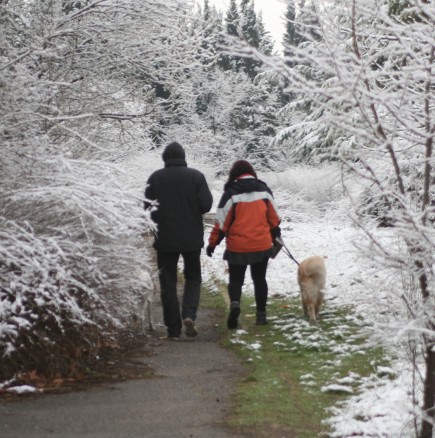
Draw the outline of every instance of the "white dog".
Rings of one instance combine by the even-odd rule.
[[[155,284],[154,277],[147,271],[143,269],[139,271],[138,276],[141,281],[141,292],[139,300],[138,307],[139,312],[138,316],[142,324],[142,330],[145,335],[146,331],[146,319],[148,319],[148,327],[150,331],[154,331],[154,323],[152,315],[152,305],[153,299],[157,289]]]
[[[320,308],[323,302],[326,274],[326,270],[323,256],[311,256],[301,262],[298,268],[298,282],[300,287],[301,297],[304,315],[309,318],[310,323],[315,323],[317,320]]]

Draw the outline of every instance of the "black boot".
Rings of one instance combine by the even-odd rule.
[[[238,318],[240,314],[240,303],[235,301],[231,303],[230,308],[230,312],[227,321],[227,325],[228,329],[236,329],[238,325]]]
[[[268,323],[266,316],[266,312],[265,311],[263,312],[257,312],[256,315],[256,325],[267,325]]]

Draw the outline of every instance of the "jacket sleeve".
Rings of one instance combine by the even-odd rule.
[[[219,224],[218,222],[215,222],[214,226],[210,234],[209,239],[209,246],[213,247],[214,249],[225,237],[225,233],[220,229]]]
[[[216,213],[216,220],[213,228],[209,237],[209,246],[216,247],[225,237],[230,224],[231,224],[234,212],[232,199],[228,193],[224,192],[219,202],[218,207]]]
[[[198,194],[199,203],[201,214],[204,214],[210,211],[213,202],[213,198],[205,178],[201,173],[201,178],[200,178]]]
[[[272,194],[272,198],[268,200],[267,205],[267,220],[269,224],[271,231],[272,238],[275,238],[280,236],[281,235],[281,231],[279,225],[281,221],[281,219],[279,215],[278,214],[276,206],[273,199],[273,195]]]
[[[154,192],[154,188],[152,174],[148,179],[145,190],[144,197],[145,197],[144,202],[144,209],[147,210],[151,208],[154,204],[154,203],[149,201],[155,201],[156,197]]]

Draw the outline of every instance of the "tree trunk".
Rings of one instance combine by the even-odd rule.
[[[423,400],[423,411],[425,416],[423,419],[421,429],[420,438],[433,438],[433,429],[435,417],[435,343],[432,336],[428,338],[424,336],[426,347],[425,361],[426,369],[426,373],[424,381]],[[424,274],[420,276],[420,286],[424,300],[427,304],[429,296],[429,291],[427,279],[427,276]],[[431,322],[428,328],[433,331],[435,328]],[[417,262],[417,266],[422,267],[422,263]]]
[[[423,409],[427,419],[423,419],[421,430],[420,438],[432,438],[433,430],[433,422],[435,418],[435,411],[434,413],[435,405],[435,345],[430,342],[426,349],[426,355],[425,359],[426,369],[426,373],[424,387]]]

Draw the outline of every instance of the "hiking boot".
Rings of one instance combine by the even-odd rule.
[[[257,312],[256,315],[256,325],[267,325],[268,323],[266,316],[266,312]]]
[[[198,332],[195,326],[194,321],[190,318],[185,318],[183,321],[183,323],[185,327],[185,332],[186,336],[191,337],[193,337],[197,336]]]
[[[227,325],[228,329],[236,329],[238,325],[238,318],[240,314],[240,303],[235,301],[231,303],[230,308],[230,312],[227,321]]]

